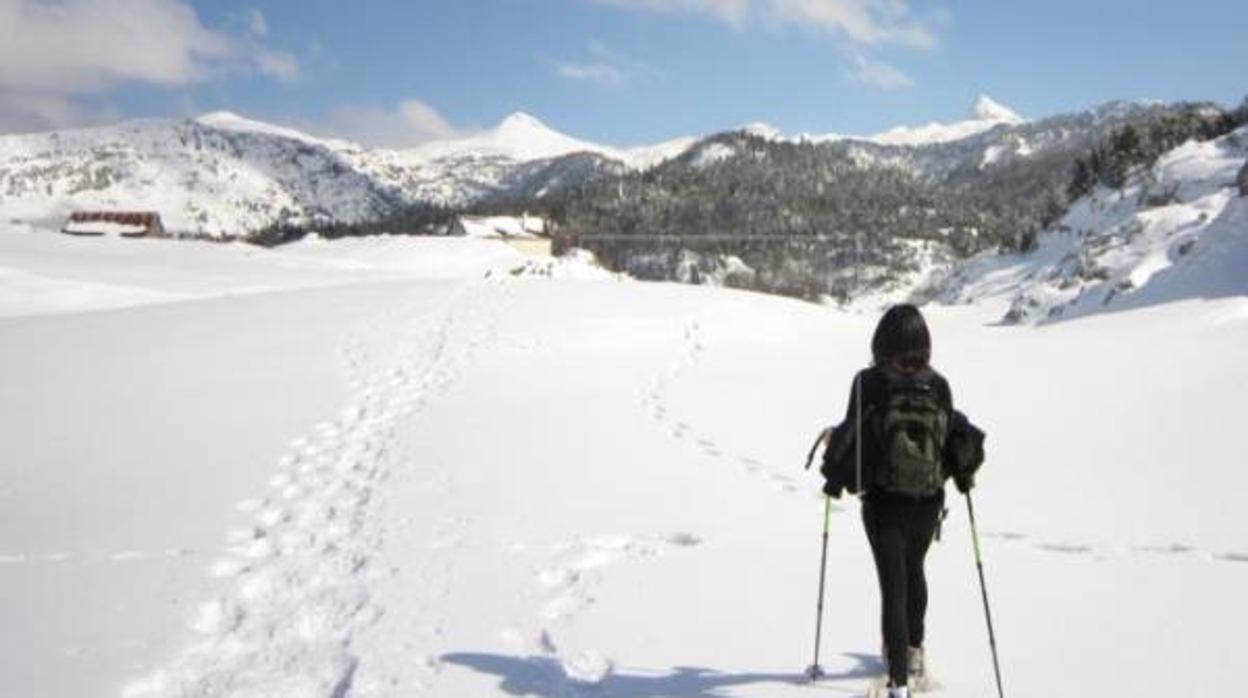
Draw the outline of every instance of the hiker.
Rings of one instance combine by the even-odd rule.
[[[923,560],[938,528],[944,509],[944,451],[954,413],[950,388],[946,380],[930,366],[931,338],[922,314],[915,305],[901,304],[891,307],[878,322],[871,343],[873,363],[854,377],[845,420],[824,453],[825,494],[838,499],[844,490],[862,494],[862,518],[875,562],[881,595],[883,644],[889,698],[907,698],[910,687],[920,691],[927,679],[923,647],[927,591]],[[974,483],[969,474],[955,478],[960,491],[966,492]]]

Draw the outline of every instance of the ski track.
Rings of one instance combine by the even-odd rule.
[[[406,459],[394,445],[403,422],[419,415],[431,399],[444,391],[493,331],[493,320],[507,294],[507,280],[468,283],[451,291],[445,299],[400,306],[396,311],[376,315],[363,330],[347,340],[343,354],[354,396],[335,419],[317,423],[308,433],[292,440],[268,482],[268,493],[238,502],[234,508],[251,520],[227,532],[224,554],[210,566],[210,575],[228,581],[225,593],[202,603],[189,628],[200,638],[161,669],[128,685],[122,693],[127,698],[211,696],[282,697],[367,695],[393,680],[384,663],[367,656],[371,678],[365,685],[357,682],[362,657],[353,644],[358,635],[382,618],[386,610],[372,590],[393,574],[377,556],[387,535],[385,491],[379,487],[392,477],[420,474],[434,484],[447,482],[444,474],[421,472],[421,465]],[[448,551],[463,521],[446,518],[435,532],[435,543],[420,570],[422,609],[430,611],[449,590]],[[424,634],[437,639],[441,621],[435,617]],[[381,356],[372,356],[368,347],[382,347]],[[437,671],[432,661],[424,669]]]

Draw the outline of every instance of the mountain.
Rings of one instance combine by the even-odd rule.
[[[735,131],[623,150],[571,137],[522,112],[506,117],[497,127],[459,138],[398,150],[368,148],[343,140],[323,138],[227,112],[214,112],[189,120],[137,120],[102,128],[0,137],[0,187],[4,218],[58,224],[70,210],[86,208],[152,209],[160,212],[169,231],[215,237],[246,237],[275,225],[304,229],[388,220],[418,204],[497,211],[518,208],[537,211],[599,232],[644,231],[681,236],[705,232],[792,231],[842,233],[865,226],[894,231],[899,220],[911,236],[952,229],[954,238],[979,234],[979,242],[956,244],[963,253],[1029,231],[1052,216],[1051,194],[1064,188],[1073,160],[1121,126],[1183,109],[1172,105],[1114,103],[1082,112],[1029,122],[988,96],[980,96],[963,122],[898,128],[875,136],[787,136],[767,124],[752,124]],[[902,193],[933,204],[907,207]],[[702,178],[694,191],[686,186],[696,172]],[[865,218],[852,212],[864,206],[875,211]],[[620,213],[640,197],[646,204]],[[821,213],[792,215],[813,206]]]
[[[842,301],[869,296],[889,297],[928,281],[932,271],[985,250],[995,253],[1031,249],[1038,235],[1059,220],[1082,191],[1072,191],[1072,174],[1094,162],[1104,185],[1114,187],[1122,172],[1144,164],[1189,139],[1209,140],[1244,122],[1248,111],[1226,112],[1212,104],[1111,103],[1090,110],[1033,121],[1008,120],[1001,109],[981,99],[978,111],[992,115],[992,126],[958,140],[909,145],[891,145],[850,138],[822,141],[763,137],[745,130],[709,136],[681,155],[650,170],[605,177],[553,196],[547,203],[557,222],[557,249],[578,246],[592,250],[609,266],[647,279],[721,280],[752,289],[810,298],[831,297]]]
[[[483,157],[501,157],[517,161],[526,161],[548,159],[579,152],[591,152],[615,159],[623,159],[618,152],[612,149],[568,136],[552,129],[535,117],[523,112],[517,112],[505,118],[495,129],[461,139],[427,143],[408,150],[406,154],[417,160],[431,161],[452,157],[476,156]]]
[[[69,210],[97,208],[158,211],[168,230],[214,237],[244,236],[276,222],[361,221],[384,215],[402,202],[401,194],[357,169],[349,156],[331,144],[266,125],[262,132],[253,125],[218,113],[205,120],[137,120],[107,127],[38,134],[0,137],[0,190],[3,196],[3,217],[59,226]]]
[[[950,124],[933,123],[917,127],[898,127],[864,140],[881,145],[919,146],[950,142],[964,139],[1000,126],[1015,126],[1026,122],[1017,113],[986,96],[980,96],[973,107],[968,119]]]
[[[1151,167],[1134,169],[1120,189],[1100,185],[1073,203],[1066,215],[1038,236],[1036,249],[1027,255],[981,255],[956,270],[945,285],[941,300],[958,304],[994,299],[1009,305],[1004,318],[1012,322],[1049,322],[1194,298],[1207,299],[1248,295],[1248,199],[1240,191],[1235,177],[1248,161],[1248,130],[1247,126],[1207,142],[1189,141],[1163,154]]]
[[[624,152],[567,137],[525,114],[511,115],[495,129],[460,140],[430,144],[409,150],[368,149],[348,141],[318,138],[290,128],[254,120],[229,112],[215,112],[188,120],[143,119],[107,127],[26,135],[0,136],[0,182],[5,218],[58,225],[70,210],[88,208],[158,210],[170,231],[215,237],[242,237],[276,223],[304,226],[372,221],[414,203],[460,206],[492,197],[537,196],[606,172],[656,163],[683,147],[681,142]]]

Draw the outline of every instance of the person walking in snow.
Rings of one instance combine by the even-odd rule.
[[[927,680],[924,658],[925,615],[928,601],[923,561],[941,520],[945,499],[943,453],[954,413],[950,386],[944,377],[930,366],[931,337],[923,316],[915,305],[903,304],[892,306],[879,321],[871,342],[873,365],[858,372],[853,381],[845,421],[833,434],[824,455],[825,494],[838,499],[845,489],[862,495],[862,517],[876,568],[881,595],[883,644],[889,698],[907,698],[910,688],[921,691]],[[969,476],[957,479],[960,491],[972,485]]]

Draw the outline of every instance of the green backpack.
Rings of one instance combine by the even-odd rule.
[[[942,489],[944,480],[942,455],[948,430],[949,415],[941,404],[935,391],[921,376],[905,377],[891,381],[886,399],[875,417],[881,451],[874,478],[875,484],[885,491],[916,498],[934,495]]]

